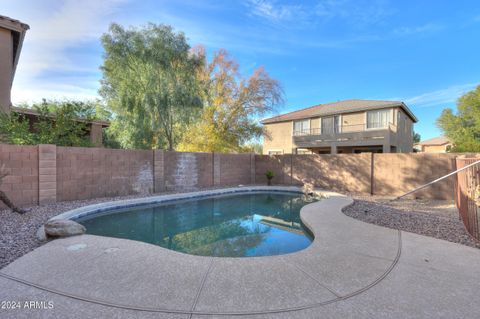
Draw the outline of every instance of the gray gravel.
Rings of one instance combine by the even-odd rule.
[[[131,196],[127,197],[103,198],[100,199],[64,202],[57,203],[43,206],[38,206],[28,207],[28,212],[23,215],[11,212],[10,210],[0,210],[0,269],[25,254],[36,248],[42,244],[36,237],[36,232],[48,219],[61,213],[72,209],[91,204],[120,199],[134,198],[143,196]]]
[[[355,200],[352,205],[344,209],[344,213],[349,216],[369,223],[419,234],[441,239],[477,248],[480,248],[480,242],[469,235],[459,217],[457,210],[453,201],[406,199],[390,203],[386,198],[371,196],[353,195]]]
[[[43,244],[36,237],[37,230],[50,218],[67,211],[87,205],[110,201],[130,199],[152,196],[157,196],[160,194],[140,194],[136,195],[113,197],[63,202],[48,205],[27,207],[28,212],[22,215],[13,213],[9,210],[0,210],[0,269],[4,267],[13,261]],[[161,194],[180,193],[178,192],[164,192]],[[208,189],[215,189],[224,187],[213,187]]]

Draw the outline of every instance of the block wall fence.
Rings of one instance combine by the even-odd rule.
[[[9,173],[0,187],[17,205],[25,206],[65,201],[129,195],[193,190],[205,188],[252,184],[266,184],[265,171],[272,170],[275,175],[272,183],[283,185],[301,185],[309,183],[321,188],[338,191],[382,195],[398,195],[455,170],[455,154],[430,154],[426,153],[396,154],[373,154],[369,153],[328,155],[279,155],[275,156],[246,154],[194,153],[171,152],[159,150],[119,150],[99,148],[59,147],[53,145],[24,146],[0,144],[0,163]],[[455,178],[453,177],[416,193],[417,198],[454,199]]]

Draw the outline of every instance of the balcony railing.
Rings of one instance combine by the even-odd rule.
[[[342,125],[339,127],[318,128],[314,128],[303,130],[298,130],[293,132],[293,136],[323,135],[328,136],[333,136],[338,135],[344,133],[349,133],[369,131],[378,130],[391,130],[395,127],[393,123],[369,123],[368,128],[366,123],[362,124],[348,125]]]

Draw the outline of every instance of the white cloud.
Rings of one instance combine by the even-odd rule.
[[[431,92],[424,93],[420,95],[404,99],[406,103],[421,107],[426,107],[439,105],[444,104],[450,104],[455,102],[461,96],[467,92],[475,88],[478,83],[470,83],[466,84],[455,85],[442,89]]]
[[[364,25],[373,24],[383,20],[383,19],[391,14],[386,1],[382,0],[370,1],[372,0],[320,0],[314,5],[305,5],[300,2],[294,2],[294,4],[282,4],[275,0],[248,0],[246,3],[249,8],[252,15],[260,17],[271,22],[279,23],[284,22],[291,22],[297,25],[301,25],[313,23],[324,22],[335,19],[340,19],[349,24],[360,25]]]
[[[98,73],[98,67],[85,61],[93,57],[75,57],[68,51],[82,49],[93,41],[98,41],[101,34],[107,30],[111,16],[126,0],[85,0],[81,1],[71,0],[65,0],[60,3],[56,1],[50,2],[46,1],[43,8],[36,8],[34,3],[26,1],[18,1],[10,4],[11,13],[7,13],[13,18],[17,18],[30,25],[30,30],[27,31],[12,91],[12,99],[14,103],[27,100],[38,100],[44,97],[65,93],[65,97],[80,98],[91,95],[93,87],[81,88],[74,83],[61,83],[47,75],[56,73],[67,72]],[[76,96],[73,89],[76,85],[79,90]]]
[[[251,8],[251,14],[263,18],[272,22],[289,21],[294,19],[298,19],[303,16],[307,14],[302,6],[297,4],[293,5],[287,4],[278,4],[278,2],[274,0],[249,0],[245,3]]]
[[[61,83],[50,81],[43,85],[27,86],[19,89],[13,88],[12,90],[12,94],[15,98],[12,102],[16,105],[24,103],[30,104],[35,102],[39,102],[42,98],[57,100],[69,99],[76,100],[94,100],[98,99],[96,84],[89,86],[84,83],[81,85],[76,85]]]
[[[314,10],[315,15],[325,20],[338,19],[344,20],[348,23],[358,25],[365,25],[374,24],[382,21],[392,13],[386,1],[380,0],[373,1],[351,0],[320,0],[317,4]]]
[[[423,34],[436,32],[441,30],[445,28],[444,27],[438,24],[431,23],[427,23],[427,24],[419,26],[413,27],[400,27],[393,30],[394,34],[403,36],[408,35],[419,34]]]

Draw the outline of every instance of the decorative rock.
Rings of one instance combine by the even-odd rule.
[[[66,237],[71,236],[84,234],[86,230],[84,226],[76,222],[69,220],[53,220],[47,222],[44,226],[44,230],[47,236],[56,237]]]

